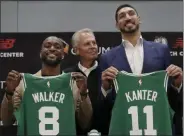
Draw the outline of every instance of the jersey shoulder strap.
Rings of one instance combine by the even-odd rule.
[[[164,70],[156,71],[148,73],[139,74],[129,73],[125,71],[121,70],[123,71],[119,71],[116,78],[113,80],[113,82],[115,89],[116,93],[117,93],[119,89],[117,79],[118,81],[119,77],[125,76],[123,77],[129,76],[137,78],[138,77],[153,76],[163,76],[164,78],[164,87],[167,92],[168,81],[168,77],[169,77],[166,71]]]

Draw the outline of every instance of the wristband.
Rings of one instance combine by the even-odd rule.
[[[10,96],[13,96],[14,94],[14,92],[9,92],[8,93],[7,88],[5,88],[5,93]]]
[[[15,94],[12,92],[7,92],[6,90],[6,94],[10,96],[13,96]]]
[[[80,95],[83,96],[87,96],[88,94],[88,92],[82,93],[80,91]]]

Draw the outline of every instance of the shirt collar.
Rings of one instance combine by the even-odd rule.
[[[94,64],[92,67],[88,68],[87,68],[83,66],[82,66],[80,62],[78,64],[79,69],[83,72],[85,72],[87,70],[91,71],[97,68],[98,64],[98,62],[96,60]]]
[[[140,37],[137,42],[138,44],[139,42],[142,47],[143,43],[143,38],[141,34]],[[126,46],[126,43],[129,42],[129,41],[122,39],[123,46]]]

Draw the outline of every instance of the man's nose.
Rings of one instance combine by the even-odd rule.
[[[132,19],[130,18],[132,17],[128,14],[126,14],[126,20]]]
[[[90,45],[91,48],[96,48],[96,44],[92,43]]]
[[[51,45],[50,49],[51,51],[55,51],[57,49],[53,46],[55,45]]]

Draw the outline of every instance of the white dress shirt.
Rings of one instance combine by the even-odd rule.
[[[80,61],[78,64],[79,69],[88,77],[91,71],[97,68],[98,64],[98,62],[96,60],[94,64],[92,67],[88,68],[86,68],[80,64]]]
[[[138,40],[136,45],[134,46],[128,41],[127,41],[123,39],[122,42],[125,49],[126,54],[128,62],[132,71],[132,73],[136,74],[140,74],[142,73],[143,63],[144,56],[143,49],[143,40],[141,36]]]

